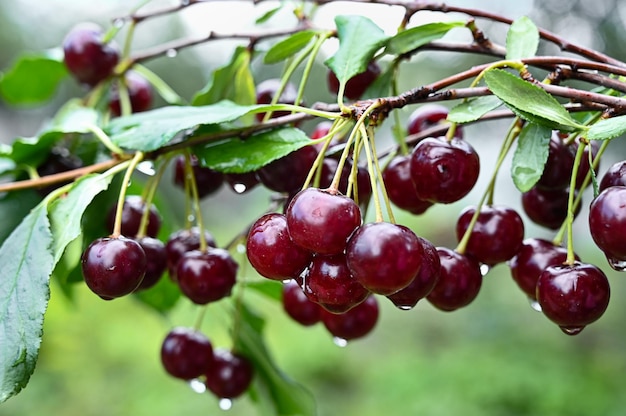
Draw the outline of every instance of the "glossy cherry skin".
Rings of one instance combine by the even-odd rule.
[[[126,236],[133,237],[138,234],[142,216],[146,209],[146,204],[142,197],[138,195],[127,195],[124,201],[122,210],[121,229],[121,234]],[[157,236],[161,226],[161,219],[159,211],[154,204],[150,204],[147,227],[145,234],[151,237]],[[112,233],[114,226],[116,211],[115,205],[109,209],[107,220],[108,228]]]
[[[524,240],[520,248],[514,257],[509,262],[510,271],[513,279],[527,296],[531,299],[536,300],[536,287],[540,274],[549,266],[563,264],[567,258],[567,248],[558,246],[547,240],[535,238],[530,238]]]
[[[230,295],[232,289],[236,282],[236,277],[238,268],[238,264],[233,260],[228,251],[218,248],[210,248],[205,251],[196,250],[185,253],[179,261],[176,275],[181,292],[193,302],[202,305],[219,300]]]
[[[482,284],[482,276],[480,270],[479,264],[472,258],[445,247],[437,247],[437,251],[440,258],[441,265],[439,278],[433,290],[428,294],[426,298],[432,305],[441,310],[446,311],[452,311],[468,305],[475,299],[479,292]]]
[[[153,97],[152,85],[141,75],[134,71],[129,71],[125,74],[124,81],[128,90],[129,98],[131,106],[131,112],[134,113],[141,112],[149,110],[152,105]],[[121,115],[121,107],[119,93],[119,88],[113,88],[110,95],[109,108],[112,114],[115,116]]]
[[[447,117],[449,112],[448,108],[440,104],[430,103],[420,106],[409,115],[407,130],[409,135],[414,135],[419,134],[433,127],[444,124],[447,124]],[[463,137],[462,127],[458,124],[455,131],[455,137],[462,139]]]
[[[335,337],[345,340],[350,340],[364,337],[372,331],[376,325],[379,315],[379,311],[378,302],[374,296],[370,294],[363,302],[346,312],[341,314],[337,314],[326,311],[322,311],[322,321],[327,330]]]
[[[364,301],[370,292],[354,279],[347,265],[344,253],[330,256],[315,256],[310,265],[303,274],[303,290],[308,299],[320,305],[325,309],[334,313],[343,313]]]
[[[552,134],[549,145],[549,151],[548,158],[541,176],[536,185],[539,188],[547,190],[555,190],[567,188],[570,182],[574,163],[575,151],[572,146],[567,146],[559,134],[555,132]]]
[[[97,239],[89,245],[82,255],[81,264],[84,279],[88,287],[101,298],[108,300],[126,295],[133,292],[140,284],[146,272],[146,255],[140,244],[133,240],[125,237],[108,237]]]
[[[562,328],[565,333],[572,335],[579,333],[584,327],[600,318],[608,306],[610,295],[610,289],[607,277],[600,269],[593,265],[579,262],[569,265],[560,265],[550,266],[543,271],[537,282],[537,300],[540,305],[545,316]]]
[[[602,177],[599,186],[599,190],[602,191],[607,188],[611,186],[626,186],[626,160],[614,163]]]
[[[367,169],[361,166],[357,166],[356,185],[354,183],[351,195],[354,200],[355,188],[358,197],[359,205],[366,204],[372,195],[370,178]],[[327,156],[322,162],[322,171],[321,171],[319,188],[323,189],[330,187],[336,171],[338,167],[338,160]],[[352,160],[348,159],[343,167],[338,186],[339,192],[347,192],[350,176],[354,167]]]
[[[492,266],[506,261],[515,255],[521,246],[524,236],[524,225],[522,219],[514,209],[502,206],[487,205],[482,207],[471,233],[465,252],[480,262]],[[456,229],[457,241],[461,241],[477,208],[473,206],[464,209],[457,220]]]
[[[469,193],[475,184],[478,178],[480,167],[479,157],[475,150],[465,141],[455,138],[450,141],[441,136],[440,138],[427,138],[419,142],[411,154],[410,169],[412,178],[419,198],[434,203],[451,203],[457,201]]]
[[[120,54],[119,50],[114,43],[104,43],[104,34],[102,30],[98,25],[91,23],[82,23],[72,28],[63,41],[64,60],[65,64],[69,71],[79,82],[92,86],[97,84],[111,75],[119,60]]]
[[[314,146],[305,146],[262,167],[257,173],[260,181],[265,187],[277,192],[285,192],[290,193],[301,189],[314,162],[318,153]]]
[[[224,177],[222,173],[206,167],[201,166],[196,156],[192,156],[190,160],[191,165],[196,184],[199,197],[202,198],[206,197],[218,191],[224,182]],[[185,190],[185,176],[186,178],[185,160],[185,156],[179,156],[174,163],[174,184],[180,188]]]
[[[381,72],[381,69],[375,61],[371,61],[368,65],[365,71],[356,75],[347,81],[344,92],[345,97],[351,100],[358,100],[365,92],[370,85],[377,79]],[[332,93],[337,94],[339,90],[339,80],[333,72],[329,70],[328,73],[327,80],[329,89]]]
[[[312,252],[322,254],[336,254],[344,251],[348,237],[361,223],[361,213],[357,204],[351,199],[341,194],[315,188],[308,188],[299,192],[291,201],[286,212],[287,223],[292,240],[301,247]]]
[[[569,193],[567,189],[546,190],[534,187],[529,191],[522,194],[522,206],[524,211],[533,222],[544,227],[555,230],[561,227],[567,216],[567,212]],[[576,216],[579,214],[581,205],[579,204],[574,214]]]
[[[422,266],[424,253],[423,247],[415,233],[405,226],[383,222],[369,223],[357,228],[350,238],[346,250],[347,263],[353,277],[367,289],[375,294],[389,295],[407,287],[414,279]]]
[[[270,104],[280,87],[281,81],[273,78],[260,82],[256,88],[256,100],[257,104]],[[280,97],[277,102],[277,104],[294,104],[297,97],[297,88],[291,83],[287,83]],[[271,118],[275,118],[291,114],[291,111],[276,111],[272,113]],[[260,123],[264,118],[266,113],[257,113],[256,118]]]
[[[411,175],[410,166],[410,155],[398,155],[393,158],[383,170],[382,175],[389,199],[398,207],[411,213],[418,215],[424,213],[433,203],[419,198]]]
[[[206,378],[205,382],[206,386],[216,397],[232,399],[241,395],[247,390],[251,383],[254,376],[254,368],[249,359],[242,355],[225,349],[215,349],[213,360],[205,374]]]
[[[213,348],[211,343],[207,337],[202,333],[191,328],[181,327],[176,327],[169,332],[163,342],[161,348],[161,361],[167,373],[174,377],[186,380],[194,379],[203,375],[207,371],[213,360]]]
[[[320,305],[312,301],[307,297],[298,283],[294,280],[290,280],[283,285],[282,298],[282,304],[285,311],[292,319],[304,326],[311,326],[320,321],[321,317],[322,309]]]
[[[397,292],[386,297],[396,306],[401,309],[411,309],[417,304],[419,300],[427,296],[432,290],[436,284],[439,278],[441,265],[439,256],[434,245],[427,240],[418,236],[419,240],[424,252],[422,264],[417,275],[409,285]]]
[[[170,235],[166,244],[167,267],[171,278],[176,282],[176,272],[178,263],[181,257],[187,252],[199,249],[200,247],[200,232],[197,226],[190,229],[185,229],[174,232]],[[217,247],[213,237],[209,232],[205,230],[204,235],[208,246],[213,247]]]
[[[161,278],[167,266],[167,257],[165,245],[161,240],[147,236],[141,238],[136,240],[141,246],[145,253],[147,262],[145,275],[137,290],[145,290],[155,285]]]
[[[275,280],[282,280],[294,278],[299,275],[311,261],[312,253],[293,243],[288,230],[286,217],[281,214],[271,213],[263,216],[254,223],[249,232],[246,245],[246,251],[248,259],[256,271],[264,277]]]
[[[616,260],[622,261],[626,260],[626,186],[611,186],[602,191],[592,202],[589,209],[589,229],[594,242],[609,258]]]

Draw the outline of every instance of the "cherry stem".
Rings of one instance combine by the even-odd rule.
[[[378,193],[377,184],[377,179],[378,175],[376,173],[375,166],[374,166],[370,142],[367,131],[364,125],[360,124],[359,129],[360,133],[364,142],[364,147],[367,161],[368,169],[374,202],[376,217],[375,222],[383,222],[383,212]]]
[[[113,143],[106,133],[99,127],[92,124],[86,125],[86,129],[93,133],[98,140],[108,149],[114,154],[118,154],[120,155],[124,153],[122,149]]]
[[[578,147],[574,161],[574,164],[570,180],[570,185],[568,199],[567,220],[567,256],[565,264],[572,265],[576,260],[576,256],[574,250],[573,227],[575,207],[574,196],[576,192],[576,180],[578,171],[586,145],[585,146],[582,142]]]
[[[194,323],[194,328],[196,331],[200,331],[205,317],[208,309],[209,304],[206,304],[199,308],[198,316],[196,318],[195,325]]]
[[[130,184],[131,177],[139,162],[143,159],[144,155],[143,152],[136,152],[133,158],[130,162],[127,169],[122,181],[116,209],[114,225],[113,231],[111,235],[112,238],[117,238],[121,236],[122,215],[127,189]]]
[[[207,251],[208,245],[204,230],[205,230],[202,217],[200,202],[195,175],[191,163],[191,156],[189,152],[185,152],[185,179],[188,184],[191,198],[191,205],[192,205],[196,222],[199,229],[200,251]]]
[[[326,40],[333,35],[333,32],[323,32],[318,35],[318,38],[313,45],[311,49],[309,58],[303,70],[302,76],[297,93],[296,99],[296,103],[301,103],[304,95],[304,90],[307,82],[309,78],[317,57],[321,48]]]
[[[386,208],[389,218],[390,223],[394,224],[396,223],[395,219],[384,181],[382,175],[382,170],[381,170],[375,144],[374,127],[367,127],[368,141],[372,151],[372,156],[376,173],[377,180]]]
[[[137,238],[145,237],[147,229],[150,213],[150,208],[154,199],[159,184],[166,170],[168,164],[173,155],[167,155],[163,160],[156,173],[150,180],[146,188],[147,191],[144,198],[145,208],[141,218],[137,236]]]

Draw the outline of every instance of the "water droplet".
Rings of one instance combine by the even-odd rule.
[[[584,326],[578,327],[565,327],[561,326],[560,329],[566,334],[571,336],[579,334],[584,328]]]
[[[218,404],[220,408],[221,409],[225,411],[226,411],[232,408],[232,400],[227,398],[221,398]]]
[[[137,165],[137,170],[149,176],[154,176],[156,172],[154,168],[154,165],[152,161],[143,161]]]
[[[186,6],[190,5],[191,1],[189,0],[181,0],[181,4],[182,6]]]
[[[409,305],[396,305],[397,308],[401,310],[405,311],[413,309],[413,306]]]
[[[282,280],[283,285],[284,284],[287,284],[291,282],[292,279],[286,279]]]
[[[530,298],[528,298],[529,304],[532,309],[538,312],[542,312],[542,308],[538,301],[534,299]]]
[[[612,268],[617,271],[621,272],[626,270],[626,261],[617,259],[611,257],[607,257],[607,260],[611,268]]]
[[[201,394],[205,392],[206,392],[206,386],[203,382],[198,379],[193,379],[189,381],[189,385],[194,392]]]
[[[233,189],[236,193],[241,194],[245,192],[247,188],[245,184],[241,183],[237,183],[233,185]]]
[[[168,49],[165,54],[166,54],[167,57],[172,58],[176,57],[178,53],[177,50],[172,48],[173,49]]]
[[[481,262],[480,269],[481,275],[484,276],[489,272],[491,267],[489,265],[482,263]]]
[[[117,18],[113,20],[113,26],[119,29],[120,28],[122,28],[125,24],[125,20],[122,18]]]
[[[191,214],[187,216],[187,221],[191,223],[193,223],[195,220],[195,216]]]
[[[339,337],[334,337],[333,339],[333,343],[339,347],[343,348],[347,346],[348,342],[346,339]]]
[[[246,246],[243,244],[238,244],[236,247],[236,251],[241,254],[242,254],[246,252]]]

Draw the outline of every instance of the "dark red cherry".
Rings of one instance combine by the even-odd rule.
[[[167,258],[165,245],[161,240],[147,236],[145,236],[137,240],[145,252],[147,263],[145,275],[137,290],[145,290],[155,285],[161,278],[167,266]]]
[[[256,86],[256,100],[257,104],[270,104],[280,88],[281,80],[273,78],[263,81]],[[294,104],[297,97],[297,89],[293,84],[287,83],[284,88],[282,93],[276,104]],[[273,111],[271,117],[275,118],[291,114],[291,111]],[[259,122],[261,122],[265,116],[266,113],[257,113],[256,117]]]
[[[561,227],[567,216],[569,192],[567,189],[546,190],[534,187],[529,191],[522,194],[522,206],[524,211],[533,222],[544,227],[555,230]],[[580,212],[581,204],[579,204],[574,213],[575,217]]]
[[[294,243],[291,239],[287,225],[286,217],[281,214],[271,213],[263,216],[254,223],[249,232],[246,245],[246,251],[248,259],[256,271],[264,277],[275,280],[282,280],[294,278],[299,275],[311,261],[312,254]]]
[[[200,232],[198,227],[193,227],[190,229],[185,229],[174,232],[170,235],[166,244],[167,267],[171,278],[176,282],[176,273],[178,262],[184,253],[201,248],[200,247]],[[205,229],[204,234],[208,246],[212,247],[216,247],[215,241],[212,235]]]
[[[479,292],[482,284],[482,277],[479,264],[472,258],[445,247],[437,247],[437,251],[440,258],[441,265],[439,278],[433,290],[428,294],[426,298],[432,305],[441,310],[446,311],[452,311],[468,305],[475,299]]]
[[[316,158],[318,153],[314,146],[305,146],[297,150],[262,167],[258,172],[258,178],[262,184],[273,191],[290,193],[301,189]]]
[[[414,110],[409,117],[407,130],[409,135],[416,135],[436,126],[444,124],[449,124],[447,121],[447,117],[449,112],[448,108],[440,104],[430,103],[421,106]],[[455,137],[462,139],[463,137],[462,127],[457,125],[455,132]]]
[[[575,153],[572,146],[567,146],[564,141],[557,132],[554,132],[551,137],[549,145],[549,154],[542,175],[535,186],[547,190],[557,190],[567,188],[569,185],[574,163]]]
[[[594,242],[606,255],[606,256],[614,261],[626,261],[626,186],[611,186],[602,191],[592,202],[589,209],[589,229]]]
[[[381,72],[381,69],[375,61],[371,61],[368,65],[365,71],[358,74],[351,78],[346,84],[344,92],[345,97],[351,100],[358,100],[365,92],[370,85],[377,79]],[[327,80],[329,89],[332,93],[337,94],[339,90],[339,80],[333,72],[329,70],[328,73]]]
[[[216,397],[232,399],[241,395],[247,390],[251,383],[254,375],[254,367],[248,358],[238,353],[229,351],[225,349],[215,349],[213,360],[206,373],[206,386]]]
[[[566,264],[550,266],[543,271],[538,280],[537,287],[537,299],[545,316],[560,327],[566,334],[574,335],[580,332],[584,327],[600,318],[608,306],[610,295],[610,289],[607,277],[600,269],[593,265],[582,263],[577,261],[570,265]]]
[[[611,186],[626,186],[626,160],[614,163],[604,175],[603,175],[599,185],[599,190],[602,191],[607,188]]]
[[[227,183],[230,187],[235,193],[240,194],[248,192],[256,187],[260,182],[256,172],[248,172],[244,173],[232,173],[224,174],[224,178]]]
[[[414,307],[420,299],[424,298],[431,292],[438,280],[440,275],[440,258],[434,245],[427,240],[418,236],[418,239],[423,248],[424,252],[422,264],[417,275],[409,285],[397,292],[387,296],[392,302],[396,306],[401,309],[410,309]]]
[[[475,150],[465,141],[455,138],[450,141],[441,136],[440,138],[427,138],[419,142],[411,154],[410,171],[419,198],[436,203],[449,203],[457,201],[469,193],[477,181],[480,168],[479,157]]]
[[[514,209],[502,206],[487,205],[482,207],[471,233],[465,252],[480,262],[492,266],[506,261],[515,255],[521,246],[524,236],[524,225],[522,219]],[[476,211],[476,207],[472,206],[464,209],[457,220],[456,229],[457,240],[460,242],[469,226],[472,218]]]
[[[131,112],[135,113],[149,110],[152,104],[153,97],[152,86],[143,76],[132,70],[125,73],[124,81],[118,81],[120,82],[124,82],[128,91],[131,108]],[[121,106],[119,94],[119,89],[115,84],[111,91],[109,106],[111,113],[115,116],[121,115]]]
[[[142,217],[146,209],[146,204],[142,197],[138,195],[126,195],[122,210],[121,234],[126,236],[133,237],[139,233],[139,229]],[[161,218],[158,210],[154,204],[150,204],[147,227],[144,234],[153,238],[157,236],[161,226]],[[107,218],[107,223],[109,231],[113,231],[117,206],[113,205],[109,210]]]
[[[67,148],[56,146],[51,149],[49,154],[45,160],[37,167],[37,173],[42,177],[77,169],[83,166],[83,163],[81,159],[74,155],[73,156]],[[62,182],[56,183],[47,186],[41,187],[37,189],[40,194],[44,196],[63,185],[70,183],[70,181],[66,181]]]
[[[208,338],[202,333],[191,328],[181,327],[176,327],[169,332],[163,342],[161,348],[161,361],[165,369],[171,376],[182,379],[187,380],[193,379],[201,376],[207,371],[213,360],[213,350],[212,345]]]
[[[287,223],[292,240],[298,245],[314,253],[327,254],[336,254],[344,251],[348,237],[361,223],[361,213],[359,208],[353,200],[341,194],[315,188],[308,188],[301,191],[291,200],[286,213]]]
[[[398,207],[411,213],[416,215],[424,213],[429,207],[433,205],[432,202],[426,201],[419,198],[411,175],[410,166],[410,155],[398,155],[393,158],[383,170],[382,175],[385,186],[389,199]]]
[[[297,322],[304,326],[310,326],[320,321],[321,317],[322,309],[319,304],[313,302],[307,297],[298,283],[294,280],[290,280],[283,285],[282,298],[282,302],[283,308],[288,315]]]
[[[140,284],[146,272],[146,255],[140,244],[133,240],[125,237],[109,237],[98,239],[91,243],[82,254],[81,265],[85,282],[92,291],[105,300],[109,300],[126,295],[134,291]]]
[[[199,197],[203,198],[216,192],[219,190],[224,181],[224,177],[223,173],[214,170],[200,165],[200,163],[196,157],[192,156],[190,161],[198,192]],[[174,173],[174,184],[180,188],[185,190],[185,176],[186,178],[185,160],[185,156],[180,156],[175,160]]]
[[[64,61],[70,73],[80,82],[92,86],[109,77],[112,73],[119,60],[120,54],[119,50],[113,42],[104,43],[104,34],[100,26],[92,23],[81,23],[72,28],[63,41]]]
[[[374,295],[369,295],[363,302],[346,312],[341,314],[337,314],[326,311],[322,311],[322,321],[327,330],[335,337],[342,339],[346,341],[363,337],[370,333],[374,328],[378,320],[379,314],[379,310],[378,303]]]
[[[345,254],[337,254],[330,256],[315,256],[310,265],[305,271],[303,275],[304,282],[303,289],[308,299],[320,305],[325,309],[334,313],[343,313],[362,302],[369,295],[369,291],[358,282],[354,278],[351,274],[346,262]]]
[[[201,305],[216,301],[230,295],[232,289],[236,282],[236,278],[238,266],[227,251],[219,248],[210,248],[205,251],[196,250],[185,253],[181,258],[178,263],[176,275],[178,283],[182,293],[193,302]]]
[[[389,295],[407,287],[414,279],[418,273],[423,262],[424,252],[423,247],[415,233],[405,226],[383,222],[369,223],[357,228],[350,238],[346,250],[347,263],[354,278],[367,289],[375,294]]]

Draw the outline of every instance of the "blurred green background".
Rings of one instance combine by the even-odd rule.
[[[266,338],[271,352],[281,370],[313,392],[321,415],[499,415],[623,415],[626,408],[626,302],[626,278],[610,269],[590,240],[583,210],[575,227],[576,249],[583,260],[602,266],[612,283],[612,301],[604,317],[575,337],[568,337],[531,307],[510,277],[506,264],[497,266],[486,276],[479,298],[466,308],[450,313],[439,312],[423,301],[412,311],[400,311],[380,297],[381,319],[371,335],[339,349],[321,325],[303,329],[285,316],[279,305],[251,292],[244,297],[267,318]],[[195,393],[185,383],[168,377],[160,366],[159,351],[162,339],[173,325],[193,325],[199,309],[183,299],[169,316],[160,316],[132,298],[103,302],[79,284],[74,301],[70,301],[53,285],[39,361],[30,383],[23,392],[0,406],[1,416],[43,415],[86,416],[114,415],[155,416],[186,414],[220,415],[221,411],[212,395]],[[86,19],[108,25],[113,18],[129,11],[128,1],[102,0],[81,4],[65,0],[46,1],[0,1],[0,68],[6,68],[20,52],[56,47],[73,24]],[[618,1],[506,1],[450,1],[454,4],[489,9],[514,18],[527,13],[536,23],[582,44],[606,51],[617,58],[626,59],[623,48],[626,7]],[[506,129],[507,122],[491,122],[466,128],[466,139],[479,150],[484,165],[479,185],[463,202],[431,209],[420,218],[398,213],[398,220],[437,245],[455,247],[452,227],[461,208],[477,201],[494,162],[493,153]],[[140,49],[174,38],[202,33],[222,23],[221,30],[244,28],[268,6],[231,1],[230,12],[208,6],[206,12],[156,20],[138,30],[136,47]],[[180,53],[175,59],[159,58],[148,64],[186,98],[203,86],[212,70],[225,63],[233,49],[230,43],[200,46]],[[220,245],[225,243],[245,225],[259,216],[267,206],[269,194],[260,188],[242,197],[224,189],[204,202],[205,220]],[[28,136],[68,97],[81,92],[70,80],[64,83],[53,102],[42,107],[24,109],[8,108],[0,103],[0,140],[7,142],[18,136]],[[481,57],[463,57],[432,52],[410,61],[400,83],[408,89],[481,62]],[[202,328],[217,347],[230,345],[225,328],[230,322],[223,304],[210,305]],[[519,198],[505,168],[497,182],[496,202],[520,208]],[[253,415],[257,412],[247,397],[237,400],[228,415]],[[625,157],[624,147],[616,140],[600,170]],[[278,74],[281,68],[254,64],[260,80]],[[551,234],[527,222],[527,236],[552,238]],[[485,31],[500,43],[504,27],[484,25]],[[314,86],[310,89],[314,99],[332,100],[329,94]],[[317,82],[323,82],[323,71],[318,67]],[[405,119],[412,108],[401,113]],[[169,4],[154,0],[153,5]]]

